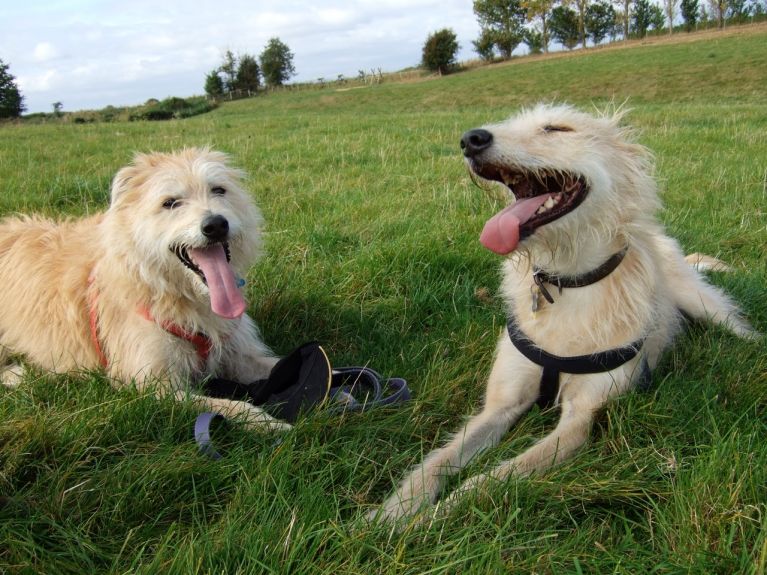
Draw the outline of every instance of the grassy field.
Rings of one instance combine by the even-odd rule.
[[[385,374],[406,377],[415,399],[402,408],[339,416],[317,413],[305,418],[277,446],[272,436],[229,428],[224,437],[228,455],[217,463],[199,455],[192,438],[195,410],[128,391],[114,391],[99,374],[66,377],[32,376],[18,389],[0,393],[0,572],[15,573],[555,573],[764,573],[767,560],[767,358],[764,342],[743,342],[719,329],[694,327],[665,355],[650,393],[634,393],[610,404],[600,415],[590,443],[577,458],[542,476],[509,482],[481,497],[470,497],[445,520],[397,533],[358,520],[391,490],[394,482],[478,406],[504,312],[495,297],[500,260],[477,243],[483,223],[498,207],[497,200],[470,183],[457,143],[462,131],[503,117],[538,100],[566,101],[588,109],[627,101],[641,141],[654,150],[666,208],[661,218],[687,250],[716,254],[734,265],[736,273],[711,278],[737,297],[758,329],[767,331],[767,27],[733,35],[708,35],[697,41],[645,45],[537,60],[520,60],[423,82],[383,84],[360,89],[291,92],[231,103],[201,117],[165,123],[0,126],[0,214],[23,211],[78,215],[105,209],[111,176],[137,152],[207,144],[228,152],[249,174],[249,184],[268,221],[266,259],[248,274],[250,310],[272,348],[283,354],[306,340],[321,340],[336,365],[368,363]],[[557,413],[533,411],[496,448],[465,469],[464,479],[515,453],[551,428]]]

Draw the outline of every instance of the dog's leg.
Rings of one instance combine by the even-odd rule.
[[[369,520],[394,521],[415,514],[421,507],[436,500],[445,477],[458,472],[479,452],[497,444],[502,436],[517,419],[531,407],[537,396],[539,388],[540,369],[529,362],[518,353],[504,332],[498,345],[496,360],[488,381],[484,408],[480,413],[470,418],[461,430],[445,445],[429,454],[403,481],[397,491],[386,500],[382,506],[369,514]]]
[[[634,371],[636,362],[625,366],[618,372],[584,376],[570,376],[570,382],[563,387],[560,399],[561,416],[557,425],[551,433],[521,454],[500,464],[488,473],[475,476],[466,481],[446,501],[447,509],[466,492],[484,487],[489,481],[503,481],[511,475],[523,477],[535,472],[541,472],[570,457],[587,442],[595,412],[604,405],[609,397],[618,395],[629,386],[630,374]],[[623,378],[619,384],[616,378]]]
[[[190,399],[200,408],[218,413],[228,418],[237,419],[241,418],[246,428],[255,430],[278,431],[286,431],[293,428],[290,424],[274,418],[262,409],[247,402],[208,397],[195,394],[188,395],[183,392],[177,392],[176,396],[178,400]]]
[[[279,360],[261,340],[256,326],[249,316],[244,315],[236,332],[231,337],[226,346],[226,355],[223,359],[223,375],[236,381],[247,384],[257,380],[266,379],[274,366]]]

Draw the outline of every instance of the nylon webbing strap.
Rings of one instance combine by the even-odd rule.
[[[610,371],[619,367],[635,357],[643,345],[644,339],[638,340],[629,345],[588,355],[570,356],[564,357],[551,354],[536,345],[519,329],[514,318],[510,317],[507,324],[508,333],[513,344],[526,358],[543,368],[540,392],[537,402],[540,407],[547,407],[553,404],[559,389],[560,373],[579,374],[600,373]]]

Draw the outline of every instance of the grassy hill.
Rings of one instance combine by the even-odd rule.
[[[273,436],[228,429],[226,459],[216,462],[200,457],[191,437],[196,411],[129,391],[115,391],[97,374],[56,378],[37,373],[16,390],[0,392],[0,572],[221,573],[763,573],[767,562],[767,356],[763,342],[742,342],[718,329],[693,328],[665,355],[650,393],[634,393],[610,404],[600,416],[589,446],[574,460],[542,476],[498,486],[486,496],[470,498],[445,521],[398,533],[358,523],[361,515],[391,491],[394,482],[478,406],[504,312],[496,298],[499,260],[476,241],[484,222],[499,206],[499,200],[471,184],[457,144],[462,131],[506,116],[538,101],[566,101],[587,109],[625,103],[642,142],[654,150],[666,208],[661,217],[686,250],[712,253],[734,264],[736,273],[711,278],[738,298],[757,328],[766,332],[767,27],[759,26],[728,34],[712,34],[505,63],[420,82],[386,83],[357,89],[286,92],[225,104],[211,113],[181,121],[67,125],[3,125],[0,129],[0,214],[31,211],[79,216],[106,208],[111,177],[135,152],[207,145],[227,151],[249,174],[249,185],[267,219],[267,257],[248,276],[250,310],[273,349],[283,354],[306,340],[321,340],[336,365],[368,363],[384,374],[406,377],[415,397],[406,407],[344,416],[311,414],[276,446]],[[517,452],[552,427],[557,414],[533,412],[509,433],[499,448],[479,457],[461,477],[468,477]]]

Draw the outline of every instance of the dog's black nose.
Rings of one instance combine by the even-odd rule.
[[[229,232],[229,224],[226,218],[221,215],[210,215],[203,220],[201,227],[203,235],[208,239],[214,242],[220,242],[226,240]]]
[[[465,132],[461,138],[460,143],[461,148],[465,157],[474,157],[492,145],[493,139],[492,133],[484,129],[475,129]]]

